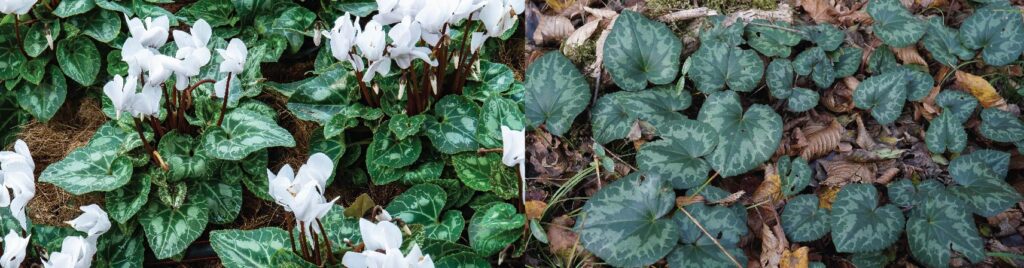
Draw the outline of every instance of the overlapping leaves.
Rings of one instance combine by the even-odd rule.
[[[838,252],[858,253],[880,250],[894,243],[902,232],[904,225],[904,217],[900,209],[890,204],[879,206],[878,192],[871,184],[851,184],[843,187],[838,194],[832,206],[831,216],[829,220],[833,241]]]
[[[780,142],[782,133],[782,118],[768,106],[757,104],[752,105],[744,111],[736,92],[727,91],[711,94],[701,108],[699,113],[698,120],[715,128],[720,135],[718,146],[710,155],[708,159],[712,167],[724,177],[738,175],[753,169],[771,157]]]
[[[583,214],[579,218],[575,227],[580,237],[580,241],[586,249],[614,266],[642,266],[652,264],[666,255],[674,248],[681,234],[681,228],[667,215],[673,208],[675,193],[669,188],[664,186],[660,179],[651,176],[642,181],[639,173],[633,173],[604,187],[594,195],[582,208]]]

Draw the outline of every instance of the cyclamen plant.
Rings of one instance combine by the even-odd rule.
[[[267,172],[269,183],[269,192],[276,203],[284,207],[286,211],[292,212],[296,225],[299,229],[298,246],[296,246],[296,237],[291,233],[292,251],[312,263],[320,265],[327,263],[335,263],[329,238],[321,220],[331,209],[339,196],[327,202],[323,195],[327,182],[333,171],[334,165],[331,159],[323,153],[316,153],[309,158],[306,164],[299,168],[298,173],[294,173],[290,165],[285,165],[275,174],[269,168]],[[295,228],[286,228],[292,233]]]
[[[365,102],[372,107],[380,106],[379,86],[373,83],[374,77],[390,75],[393,62],[401,70],[398,98],[408,94],[406,111],[412,115],[424,112],[432,99],[439,99],[448,94],[461,94],[469,74],[478,62],[480,49],[488,38],[502,36],[515,25],[517,15],[525,10],[524,0],[452,0],[438,1],[416,0],[378,0],[378,14],[361,27],[360,18],[347,13],[336,19],[334,27],[329,31],[323,31],[322,35],[328,38],[332,56],[338,60],[350,64],[358,80],[359,90]],[[454,28],[461,26],[461,40],[453,40]],[[416,69],[415,60],[420,60],[423,64]],[[390,30],[386,33],[383,26],[390,26]],[[454,68],[454,72],[449,75],[448,68]]]

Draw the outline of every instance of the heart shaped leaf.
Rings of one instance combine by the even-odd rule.
[[[1005,181],[1008,169],[1010,155],[1004,152],[991,150],[979,150],[970,154],[961,156],[950,161],[949,174],[958,185],[951,186],[949,190],[954,195],[965,201],[968,208],[976,214],[986,217],[994,216],[1012,206],[1022,199],[1022,195]]]
[[[698,186],[707,178],[710,167],[702,157],[711,153],[717,144],[719,135],[711,125],[694,120],[685,119],[675,122],[665,129],[658,129],[662,140],[645,143],[637,153],[636,160],[640,170],[651,176],[659,177],[677,189],[686,189]]]
[[[234,221],[239,214],[243,201],[243,197],[241,184],[235,183],[231,184],[222,182],[207,182],[199,184],[199,195],[208,197],[207,202],[209,209],[210,222],[216,224],[228,224]]]
[[[213,163],[206,154],[203,146],[195,138],[175,132],[170,132],[161,138],[158,150],[167,163],[170,168],[170,180],[177,181],[186,178],[196,178],[208,176],[213,167],[208,166]]]
[[[614,140],[624,138],[628,135],[630,130],[637,119],[631,110],[630,112],[621,99],[629,98],[628,92],[621,91],[602,96],[594,105],[591,116],[592,134],[595,141],[601,144],[605,144]]]
[[[585,248],[611,265],[619,267],[630,267],[650,265],[668,254],[676,245],[681,235],[681,227],[666,215],[673,210],[675,194],[669,187],[665,187],[658,178],[650,177],[642,181],[639,173],[634,173],[607,185],[594,194],[582,208],[583,214],[578,221],[575,228],[580,237],[580,241]]]
[[[480,115],[480,119],[478,125],[477,139],[480,143],[482,147],[491,148],[502,147],[501,126],[505,126],[513,130],[521,130],[525,129],[525,119],[519,105],[520,103],[514,100],[497,96],[493,96],[485,100]]]
[[[516,241],[522,235],[521,228],[525,225],[526,219],[524,215],[516,213],[516,209],[512,204],[501,202],[488,206],[485,210],[475,212],[471,221],[468,230],[470,244],[473,249],[482,256],[489,256],[494,254]]]
[[[472,189],[479,191],[492,191],[503,198],[510,198],[518,195],[519,187],[519,179],[513,172],[501,163],[501,155],[497,153],[489,153],[484,155],[480,155],[475,152],[469,152],[452,156],[452,165],[455,169],[457,175],[464,185]]]
[[[660,85],[670,83],[675,80],[679,67],[679,61],[682,50],[682,42],[665,24],[651,20],[636,12],[628,10],[624,10],[615,21],[611,31],[608,35],[603,47],[604,64],[616,84],[623,89],[629,91],[641,90],[647,87],[648,82]]]
[[[95,191],[109,191],[119,188],[127,183],[132,176],[133,166],[129,158],[120,155],[120,150],[114,150],[110,148],[122,148],[126,140],[122,137],[131,137],[131,133],[112,125],[108,123],[99,129],[91,141],[90,145],[75,150],[62,160],[47,167],[40,176],[40,181],[53,184],[75,195],[80,195]]]
[[[426,115],[422,115],[409,116],[405,114],[400,114],[392,117],[388,120],[389,130],[394,134],[397,139],[402,140],[410,137],[418,133],[421,129],[426,119]]]
[[[60,107],[64,104],[67,93],[67,84],[63,72],[55,66],[49,66],[48,73],[49,80],[45,81],[41,81],[36,85],[28,83],[21,83],[16,93],[18,104],[35,118],[40,121],[47,121],[54,116]]]
[[[792,90],[794,86],[794,81],[795,77],[793,69],[793,65],[791,61],[787,59],[775,59],[768,65],[765,80],[772,96],[779,99],[787,99],[792,94]]]
[[[150,247],[157,258],[162,259],[170,258],[182,252],[204,232],[209,219],[209,211],[206,198],[201,196],[191,196],[181,207],[173,208],[165,205],[161,202],[150,202],[147,206],[139,215],[139,222],[145,232]]]
[[[907,223],[906,229],[910,250],[915,259],[930,267],[948,267],[951,256],[950,249],[959,252],[973,263],[977,263],[985,259],[984,242],[979,235],[973,219],[967,209],[962,200],[954,196],[943,193],[930,196],[918,206],[913,209]]]
[[[972,115],[979,104],[977,98],[966,92],[953,90],[942,90],[937,96],[935,100],[936,104],[943,109],[942,112],[946,113],[947,111],[961,123],[965,123]]]
[[[274,255],[279,251],[290,251],[288,232],[277,227],[267,227],[253,230],[239,230],[235,229],[223,230],[215,230],[210,232],[210,244],[225,267],[232,268],[257,267],[267,267],[272,265]]]
[[[58,42],[56,50],[57,60],[60,67],[67,76],[78,83],[83,86],[91,86],[95,81],[100,69],[101,57],[93,41],[85,37],[80,37],[65,39]]]
[[[832,52],[830,56],[833,62],[835,77],[839,78],[853,76],[860,68],[862,62],[863,50],[862,48],[851,46],[844,46]]]
[[[711,93],[728,88],[735,91],[748,92],[754,89],[761,80],[764,70],[764,64],[755,51],[742,49],[724,44],[718,43],[704,43],[690,59],[694,63],[687,74],[696,84],[697,88],[704,93]]]
[[[887,185],[888,195],[892,203],[902,207],[912,207],[916,206],[922,202],[927,198],[933,195],[939,194],[939,192],[945,189],[944,185],[935,180],[926,180],[916,184],[912,181],[908,179],[901,179]]]
[[[931,121],[925,135],[925,140],[928,150],[937,154],[941,154],[947,151],[953,153],[959,153],[966,147],[967,139],[967,134],[962,124],[957,117],[952,111],[943,111],[940,115]]]
[[[732,261],[692,220],[683,213],[678,212],[672,217],[674,223],[681,226],[680,239],[675,249],[670,253],[666,259],[670,267],[735,267]],[[746,214],[742,210],[718,205],[710,206],[700,203],[686,206],[686,209],[702,226],[710,234],[740,263],[747,263],[747,259],[742,249],[737,247],[738,239],[748,233],[745,220]]]
[[[905,100],[920,100],[926,96],[934,83],[928,74],[903,67],[900,67],[891,71],[870,77],[862,82],[854,92],[853,99],[857,108],[871,110],[871,114],[880,124],[888,124],[894,122],[902,112]]]
[[[787,109],[794,112],[802,112],[807,111],[813,108],[818,105],[819,99],[819,93],[813,90],[799,87],[795,87],[793,91],[790,96],[787,100]]]
[[[954,68],[960,60],[968,60],[974,57],[974,53],[961,44],[958,30],[946,27],[940,17],[932,17],[927,21],[928,25],[928,30],[922,39],[924,47],[929,51],[934,59],[943,64]]]
[[[1020,11],[1005,2],[991,4],[976,10],[971,16],[964,20],[960,27],[960,40],[966,48],[973,50],[981,50],[981,55],[986,64],[994,66],[1001,66],[1009,64],[1020,57],[1024,47],[1024,20],[1020,19]]]
[[[582,112],[590,102],[591,94],[588,88],[588,82],[570,61],[560,52],[550,52],[536,60],[528,67],[526,75],[525,92],[525,113],[530,125],[534,127],[544,124],[547,130],[554,135],[560,136],[567,132],[578,114]]]
[[[134,174],[132,180],[127,184],[105,194],[105,208],[113,220],[119,223],[124,224],[136,214],[148,201],[151,188],[151,178],[158,175],[161,172],[150,168],[148,172]]]
[[[834,51],[842,44],[845,38],[845,33],[833,25],[825,23],[827,24],[821,24],[805,26],[801,28],[804,33],[804,38],[809,41],[816,44],[824,50],[827,51]]]
[[[631,117],[646,121],[650,123],[657,128],[664,128],[681,120],[686,120],[685,116],[679,112],[689,107],[691,103],[691,98],[688,92],[679,92],[664,86],[648,90],[618,94],[617,100],[622,107],[630,113]]]
[[[225,115],[222,127],[212,127],[203,134],[203,146],[210,157],[225,160],[239,160],[258,150],[271,147],[290,147],[295,146],[295,142],[290,133],[278,125],[273,119],[259,113],[246,109],[236,109]]]
[[[447,154],[453,154],[466,151],[473,151],[479,148],[479,144],[476,140],[477,130],[477,119],[480,113],[480,108],[472,101],[462,96],[456,95],[449,95],[444,97],[434,105],[435,120],[427,120],[425,126],[427,136],[438,151]]]
[[[409,224],[419,224],[428,225],[437,222],[441,211],[444,206],[447,195],[441,187],[433,184],[426,183],[413,186],[391,201],[386,210],[392,214],[395,218],[399,218]]]
[[[1024,140],[1024,123],[1018,118],[1011,113],[993,108],[988,108],[983,110],[981,114],[982,122],[980,129],[981,134],[989,139],[999,142],[1015,142]]]
[[[829,88],[834,81],[835,77],[835,73],[832,60],[827,56],[822,48],[818,47],[814,47],[800,53],[793,62],[793,67],[796,74],[804,76],[810,75],[816,86],[823,88]]]
[[[357,80],[346,68],[336,68],[313,78],[292,83],[296,88],[289,98],[287,105],[288,109],[299,119],[316,122],[321,125],[327,125],[334,115],[341,113],[349,106],[349,102],[354,97],[349,95],[356,94]]]
[[[896,60],[895,55],[888,45],[882,45],[877,47],[872,51],[867,63],[867,71],[874,74],[880,74],[896,68],[900,66]]]
[[[385,125],[381,125],[373,135],[373,140],[367,148],[366,153],[366,163],[368,167],[377,166],[384,166],[394,168],[399,168],[411,165],[419,158],[422,150],[422,145],[419,138],[414,138],[399,140],[393,135],[390,134],[389,127]]]
[[[925,32],[926,27],[925,23],[918,19],[903,6],[900,1],[890,0],[871,0],[868,4],[867,11],[873,20],[872,29],[876,35],[886,44],[893,47],[906,47],[915,44],[922,36]]]
[[[752,105],[744,112],[738,96],[735,92],[728,91],[711,94],[705,101],[699,112],[698,120],[714,127],[720,135],[718,146],[708,159],[712,167],[724,177],[738,175],[751,170],[770,158],[775,151],[781,139],[782,131],[782,121],[780,116],[767,106],[759,104]]]
[[[904,224],[904,217],[900,209],[890,204],[878,207],[878,193],[874,186],[867,184],[850,184],[843,187],[836,197],[832,206],[830,221],[833,242],[837,251],[847,253],[858,253],[876,251],[886,248],[898,239],[903,230]]]
[[[790,56],[791,48],[800,42],[802,36],[792,31],[788,31],[784,29],[792,29],[791,24],[784,22],[777,22],[773,23],[762,20],[755,20],[756,24],[751,24],[746,27],[746,37],[748,45],[767,57],[780,57],[785,58]],[[775,27],[763,26],[763,24],[773,25]]]
[[[787,237],[796,242],[806,242],[816,240],[823,237],[828,233],[830,228],[829,221],[829,213],[826,209],[819,207],[819,200],[817,196],[813,194],[804,194],[796,196],[788,201],[781,216],[781,221],[783,229]]]
[[[777,165],[778,173],[780,177],[782,194],[786,196],[791,196],[803,190],[810,182],[812,176],[812,172],[810,167],[805,159],[801,157],[790,158],[789,156],[783,156],[779,158]]]

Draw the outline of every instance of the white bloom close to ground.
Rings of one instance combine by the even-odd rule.
[[[95,204],[85,206],[81,206],[80,210],[85,212],[78,217],[70,221],[66,222],[76,230],[86,233],[89,240],[95,243],[95,238],[107,232],[111,226],[108,215],[102,208]]]
[[[133,100],[131,108],[132,115],[137,118],[141,118],[147,116],[157,116],[159,112],[162,95],[162,91],[160,85],[147,85],[143,87],[142,92],[137,95]]]
[[[246,61],[248,52],[246,44],[241,40],[237,38],[232,38],[225,49],[217,49],[217,51],[223,59],[218,70],[223,73],[229,73],[238,74],[242,72]]]
[[[424,7],[419,13],[415,15],[415,22],[419,23],[422,30],[422,36],[423,40],[434,47],[442,37],[442,32],[449,23],[454,11],[458,4],[458,0],[437,0]]]
[[[2,257],[0,255],[0,267],[5,268],[16,268],[20,266],[26,255],[26,250],[30,240],[31,234],[23,238],[17,234],[14,230],[10,230],[8,234],[3,239],[4,244]]]
[[[164,45],[168,39],[169,27],[169,20],[167,16],[162,16],[155,18],[146,17],[144,22],[138,18],[130,18],[126,15],[125,17],[131,37],[139,41],[144,46],[155,49],[158,49]]]
[[[376,21],[370,21],[365,25],[363,30],[356,39],[356,43],[362,55],[370,64],[362,80],[365,82],[371,81],[375,74],[386,75],[390,72],[391,59],[386,57],[384,53],[387,46],[386,39],[386,34],[381,24]]]
[[[30,11],[32,7],[38,0],[4,0],[0,2],[0,13],[9,14],[22,15],[26,14]]]
[[[400,22],[405,17],[414,17],[425,8],[426,4],[435,4],[433,0],[377,0],[378,6],[378,14],[374,16],[373,21],[384,25],[388,25]]]
[[[391,222],[387,221],[381,221],[377,223],[373,223],[365,219],[360,219],[360,231],[365,246],[363,251],[358,253],[354,252],[348,252],[343,256],[342,264],[351,268],[375,268],[379,267],[420,268],[434,268],[433,260],[428,256],[423,255],[418,245],[414,245],[408,254],[403,256],[400,249],[402,242],[402,235],[398,226]]]
[[[122,59],[128,66],[128,71],[127,75],[128,79],[137,79],[142,72],[147,70],[148,63],[155,54],[155,50],[144,46],[142,44],[138,39],[132,38],[127,38],[122,46],[121,55]]]
[[[183,90],[189,86],[189,78],[198,75],[202,67],[209,63],[211,56],[210,50],[207,46],[212,34],[212,30],[209,24],[205,20],[199,19],[193,25],[189,33],[177,30],[173,31],[174,41],[178,48],[175,58],[182,60],[181,70],[177,72],[175,89]]]
[[[301,225],[306,230],[313,230],[307,233],[307,238],[312,239],[313,232],[320,233],[320,228],[309,228],[317,225],[317,221],[323,217],[329,212],[333,205],[339,198],[339,196],[327,202],[322,194],[318,191],[316,182],[310,181],[299,187],[299,191],[295,194],[294,198],[289,206],[295,217],[296,223]]]
[[[430,59],[431,48],[416,46],[421,37],[421,31],[420,24],[409,17],[406,17],[399,23],[393,26],[388,34],[392,41],[392,45],[389,50],[389,57],[394,60],[396,64],[402,69],[406,69],[410,67],[413,60],[420,59],[432,66],[438,66],[437,61]]]
[[[503,153],[502,162],[507,166],[511,167],[518,165],[519,167],[521,191],[520,192],[522,202],[525,203],[525,190],[526,185],[525,172],[525,130],[512,130],[506,126],[501,126],[503,146]]]
[[[121,113],[127,111],[133,100],[137,94],[136,91],[137,84],[136,79],[129,78],[127,81],[120,75],[115,75],[113,79],[103,86],[104,93],[111,101],[116,113],[116,118],[120,118]]]
[[[70,236],[64,238],[60,251],[50,253],[48,258],[42,261],[44,267],[49,268],[87,268],[91,266],[93,256],[96,250],[95,245],[91,243],[86,239],[80,236]]]
[[[326,186],[327,179],[331,176],[335,164],[326,154],[316,153],[311,156],[304,165],[300,167],[297,175],[289,165],[283,166],[276,175],[271,169],[267,170],[269,185],[268,192],[277,204],[283,206],[285,210],[293,213],[297,223],[301,223],[305,230],[313,230],[306,235],[311,238],[312,232],[320,232],[319,228],[309,228],[316,225],[317,220],[325,216],[339,198],[337,197],[329,201],[323,196]]]
[[[349,62],[355,71],[362,71],[366,68],[361,57],[354,55],[352,50],[355,45],[356,38],[361,32],[360,26],[357,21],[353,21],[349,13],[345,13],[343,16],[339,17],[335,20],[335,26],[329,31],[324,31],[321,33],[331,41],[329,43],[331,51],[333,57],[340,61]]]
[[[9,206],[13,217],[18,221],[23,230],[27,230],[27,220],[25,214],[25,210],[30,200],[34,197],[36,192],[34,172],[35,166],[31,153],[27,145],[24,141],[19,139],[15,142],[14,151],[6,151],[0,152],[0,182],[2,182],[4,188],[0,192],[0,206],[5,207]],[[13,192],[13,200],[10,193]]]

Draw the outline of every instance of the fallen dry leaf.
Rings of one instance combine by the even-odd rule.
[[[876,144],[873,137],[867,131],[864,123],[862,118],[860,114],[856,114],[854,117],[857,128],[857,135],[855,141],[857,145],[864,149],[870,149],[874,148]]]
[[[845,160],[819,161],[825,169],[827,175],[827,179],[821,183],[824,185],[840,187],[849,183],[861,182],[866,183],[873,183],[875,180],[875,169],[874,164],[849,161]]]
[[[787,245],[783,245],[783,241],[776,236],[770,227],[764,224],[762,224],[760,236],[761,236],[761,248],[760,263],[762,267],[779,267],[783,253]]]
[[[792,147],[802,149],[799,155],[806,160],[810,161],[829,154],[837,148],[842,138],[843,133],[845,129],[838,121],[833,118],[829,125],[812,129],[808,127],[804,127],[801,131],[802,135],[796,135],[797,144]]]
[[[574,254],[574,247],[577,251],[581,251],[583,247],[578,244],[579,239],[577,234],[572,231],[572,227],[575,222],[572,218],[566,215],[562,215],[553,219],[547,229],[547,234],[549,241],[549,251],[554,254],[563,258],[566,258]]]
[[[819,198],[819,207],[831,210],[833,203],[838,193],[842,189],[839,187],[825,186],[823,190],[818,194]]]
[[[714,16],[719,14],[716,10],[705,7],[698,7],[698,8],[682,10],[663,15],[657,18],[659,21],[666,22],[672,22],[697,18],[709,16]]]
[[[924,58],[920,54],[915,46],[907,46],[909,47],[895,48],[891,48],[891,49],[899,60],[904,64],[912,64],[924,66],[927,70],[927,63]]]
[[[985,78],[961,71],[957,71],[955,74],[957,84],[961,87],[967,90],[978,99],[982,106],[986,108],[990,108],[995,107],[1003,110],[1007,109],[1007,103],[1006,102],[995,89]]]
[[[754,192],[753,198],[753,202],[758,203],[766,202],[771,204],[775,204],[782,199],[781,188],[781,181],[780,177],[777,173],[777,168],[772,164],[766,164],[764,179]]]
[[[617,17],[619,13],[607,8],[599,8],[601,9],[596,8],[584,7],[584,11],[594,16],[598,17],[602,19],[611,19]]]
[[[810,17],[817,23],[834,23],[836,18],[839,14],[829,2],[828,0],[801,0],[797,2],[797,6],[803,8]]]
[[[597,29],[601,22],[601,20],[592,20],[574,31],[563,43],[563,53],[569,53],[568,51],[576,48],[585,44],[592,36]]]
[[[745,193],[745,191],[741,190],[740,191],[733,193],[729,195],[724,198],[708,203],[714,205],[718,205],[720,204],[726,206],[728,206],[734,203],[740,199]]]
[[[852,89],[841,83],[838,83],[830,89],[824,92],[821,97],[820,103],[830,111],[837,113],[845,113],[850,111],[854,108],[854,104],[852,98],[853,89]]]
[[[898,175],[900,171],[899,169],[894,167],[890,167],[883,172],[881,176],[878,177],[875,181],[875,183],[882,184],[884,185],[887,184]]]
[[[530,200],[525,202],[525,206],[526,216],[528,220],[537,219],[541,219],[548,205],[544,202],[539,200]]]
[[[575,31],[575,27],[567,17],[554,15],[537,14],[539,21],[532,37],[535,44],[541,45],[546,44],[554,44],[560,42],[571,35]]]
[[[545,4],[546,2],[548,6],[549,7],[556,11],[561,11],[566,8],[572,5],[577,1],[574,0],[545,0]]]
[[[677,207],[684,207],[692,204],[699,203],[703,203],[705,200],[703,196],[701,195],[697,195],[693,196],[678,196],[676,199],[676,203]]]
[[[793,251],[788,250],[788,249],[783,252],[779,268],[807,268],[809,265],[809,260],[808,256],[809,248],[805,246],[800,247]]]

